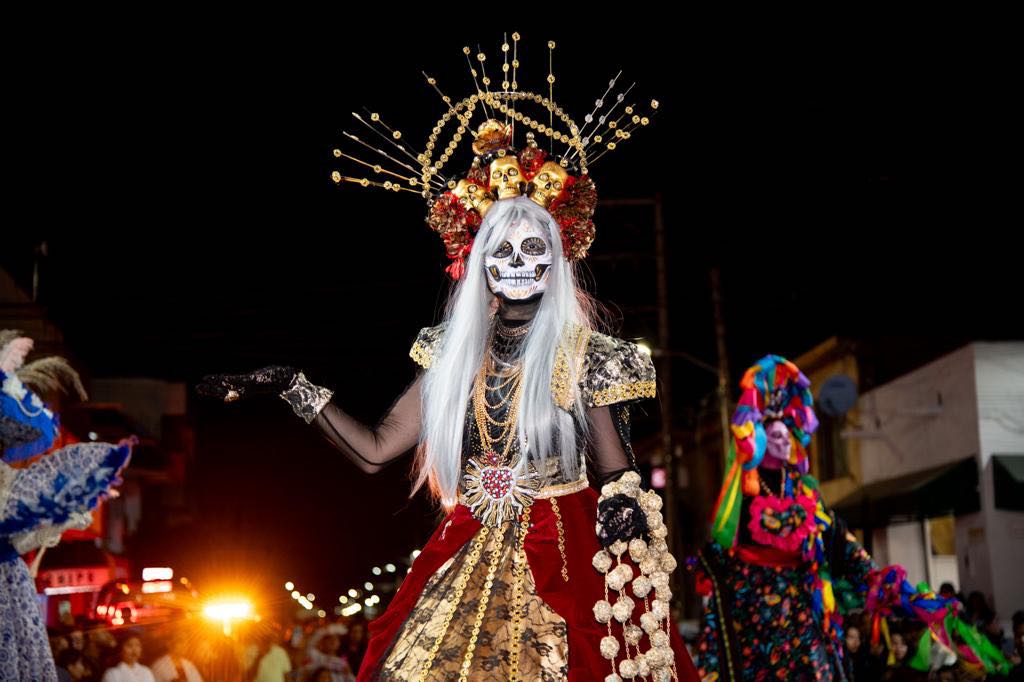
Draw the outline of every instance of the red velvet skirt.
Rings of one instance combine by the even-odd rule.
[[[568,680],[602,680],[613,672],[611,662],[600,655],[600,640],[608,634],[608,627],[595,620],[593,609],[594,603],[604,597],[604,576],[595,570],[590,561],[601,548],[595,532],[598,492],[589,487],[581,491],[555,498],[563,526],[565,561],[569,581],[563,577],[563,558],[559,548],[557,521],[550,498],[536,499],[530,509],[531,524],[523,544],[537,596],[564,620],[568,647]],[[428,581],[447,561],[476,536],[481,526],[466,506],[458,504],[441,522],[414,562],[412,568],[385,612],[369,624],[369,643],[358,677],[359,682],[377,679],[380,670]],[[673,623],[670,633],[679,679],[696,682],[699,678],[677,629]],[[620,640],[620,652],[625,650],[621,625],[612,619],[612,634]],[[651,646],[645,635],[640,647],[645,650]],[[632,563],[626,554],[622,559],[624,563]],[[416,673],[410,673],[409,678],[416,679]]]

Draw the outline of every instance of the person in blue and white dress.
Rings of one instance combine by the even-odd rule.
[[[114,444],[90,442],[73,444],[51,451],[58,434],[58,418],[29,386],[44,390],[71,388],[85,397],[77,374],[60,358],[44,358],[25,365],[24,360],[33,342],[14,331],[0,330],[0,537],[0,682],[31,680],[46,681],[58,679],[32,577],[21,555],[38,548],[55,545],[66,528],[85,528],[92,522],[89,513],[118,480],[129,459],[135,437]]]

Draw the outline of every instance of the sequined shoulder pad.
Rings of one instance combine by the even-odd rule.
[[[581,398],[588,407],[596,407],[654,397],[656,393],[656,376],[654,364],[649,354],[642,352],[637,344],[596,332],[591,334],[585,355],[580,384]]]
[[[432,327],[425,327],[420,330],[415,341],[410,350],[409,355],[417,364],[426,369],[430,367],[436,351],[443,336],[444,328],[444,324],[440,324]]]

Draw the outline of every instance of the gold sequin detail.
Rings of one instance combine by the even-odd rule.
[[[527,566],[527,558],[525,550],[525,541],[530,525],[530,508],[526,507],[522,514],[517,534],[512,570],[513,579],[511,613],[511,618],[509,654],[510,681],[518,680],[522,625],[522,613],[524,586],[524,577]]]
[[[565,549],[565,539],[563,522],[557,502],[556,497],[550,499],[551,508],[556,518],[556,524],[558,535],[558,546],[562,561],[562,565],[561,574],[565,582],[569,581],[567,566],[567,561]]]
[[[581,466],[583,472],[579,479],[567,483],[563,483],[546,486],[541,488],[537,493],[533,495],[533,499],[551,498],[571,494],[585,489],[589,486],[589,482],[585,475],[585,461]],[[468,507],[470,500],[464,492],[460,492],[458,498],[458,502]]]
[[[580,378],[583,362],[592,331],[579,327],[574,327],[566,339],[560,346],[557,352],[551,380],[551,391],[553,399],[558,406],[567,411],[571,409],[575,398],[574,388],[570,380],[571,376],[569,363],[570,359],[574,363],[576,377]]]
[[[424,368],[429,368],[432,361],[432,350],[427,346],[418,340],[417,340],[411,348],[409,355],[415,362]]]
[[[414,343],[410,350],[409,355],[415,362],[425,369],[429,369],[432,364],[436,351],[439,346],[444,334],[444,324],[431,327],[425,327],[420,330]]]
[[[595,406],[604,406],[627,400],[643,398],[653,398],[656,394],[656,381],[642,381],[624,384],[616,384],[594,392],[593,401]]]
[[[424,682],[431,671],[434,659],[444,639],[470,577],[479,560],[483,545],[488,535],[489,527],[482,526],[475,541],[468,559],[456,582],[453,596],[451,609],[446,616],[443,626],[430,651],[421,670],[419,681]]]
[[[496,538],[495,545],[492,550],[483,589],[480,596],[476,617],[467,647],[459,677],[460,682],[467,682],[469,674],[472,668],[472,662],[477,642],[482,626],[498,566],[502,552],[502,541],[503,535],[499,534]],[[456,603],[460,600],[456,599]]]

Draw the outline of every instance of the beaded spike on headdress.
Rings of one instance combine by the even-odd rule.
[[[434,126],[422,150],[413,150],[405,141],[400,131],[385,123],[377,113],[352,116],[375,135],[368,141],[345,130],[345,138],[356,147],[373,152],[372,162],[336,148],[333,155],[372,170],[372,175],[352,176],[333,171],[333,181],[420,194],[428,204],[427,224],[441,236],[452,264],[446,269],[456,280],[461,274],[477,228],[495,201],[524,195],[548,210],[561,227],[564,253],[568,260],[584,258],[594,237],[593,215],[597,199],[595,186],[589,175],[589,166],[630,138],[634,129],[648,125],[659,104],[651,99],[649,113],[641,115],[635,104],[623,105],[633,85],[615,93],[621,72],[611,79],[581,128],[554,100],[554,41],[548,41],[547,95],[519,90],[518,32],[502,41],[501,89],[492,90],[486,55],[478,46],[475,53],[468,46],[463,48],[475,92],[457,102],[443,92],[435,79],[423,71],[427,83],[440,96],[446,110]],[[475,158],[467,174],[445,177],[442,172],[464,139],[470,139]],[[523,113],[536,106],[548,115],[537,119]],[[517,128],[525,128],[525,145],[516,148]],[[536,141],[543,136],[548,139],[547,152]],[[378,138],[390,146],[376,146]],[[556,143],[563,147],[556,153]]]

